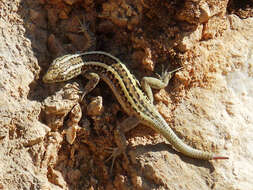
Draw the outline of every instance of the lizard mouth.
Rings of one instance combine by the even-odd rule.
[[[42,81],[45,83],[51,83],[55,82],[54,76],[53,78],[51,73],[50,75],[49,71],[48,73],[47,73],[43,76]]]

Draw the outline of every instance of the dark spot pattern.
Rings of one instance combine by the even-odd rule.
[[[136,105],[137,105],[138,109],[138,110],[136,110],[137,114],[139,109],[142,113],[144,113],[148,116],[152,116],[154,119],[155,115],[154,116],[153,111],[149,109],[146,105],[148,104],[144,103],[148,101],[148,97],[147,99],[146,96],[143,92],[141,88],[137,88],[139,87],[138,83],[132,74],[129,75],[121,63],[119,64],[111,65],[114,69],[121,77],[123,76],[122,80],[124,84],[124,85],[128,91],[128,94]],[[133,81],[130,80],[133,79]],[[134,80],[134,85],[133,83]]]

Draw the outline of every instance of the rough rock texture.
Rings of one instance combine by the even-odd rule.
[[[253,183],[253,38],[252,1],[246,1],[242,4],[237,1],[193,0],[177,1],[137,0],[112,0],[108,1],[94,0],[15,0],[7,2],[0,1],[0,161],[0,189],[90,189],[194,189],[237,190],[252,189]],[[85,80],[81,77],[65,83],[45,85],[41,81],[41,77],[46,71],[51,61],[58,56],[83,50],[101,50],[106,51],[120,58],[138,78],[158,72],[162,65],[171,69],[183,66],[181,70],[177,72],[166,89],[155,91],[155,101],[157,108],[180,138],[193,147],[223,155],[229,156],[229,160],[205,161],[191,159],[175,151],[161,136],[145,126],[139,126],[127,133],[128,147],[126,156],[118,156],[111,174],[110,171],[111,161],[104,162],[110,155],[106,150],[115,146],[113,132],[115,128],[126,116],[109,89],[103,82],[79,104],[79,100]]]

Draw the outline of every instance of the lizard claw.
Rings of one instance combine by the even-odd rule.
[[[162,79],[166,77],[168,75],[170,75],[169,79],[170,77],[171,79],[172,74],[177,71],[183,68],[184,67],[181,67],[177,68],[171,71],[167,71],[169,70],[167,69],[162,72]]]
[[[161,75],[157,73],[156,74],[160,80],[164,80],[168,75],[170,75],[169,78],[171,78],[171,75],[175,72],[183,68],[184,67],[180,67],[175,69],[171,71],[170,72],[168,68],[165,69],[163,64],[162,66],[161,64],[162,70]]]
[[[105,161],[106,162],[110,161],[111,159],[112,161],[110,169],[110,173],[112,173],[112,171],[114,164],[116,158],[121,154],[122,154],[122,150],[117,147],[116,148],[110,147],[108,147],[105,151],[111,154]]]
[[[77,19],[79,23],[80,27],[79,25],[79,31],[78,32],[82,33],[83,32],[87,32],[87,27],[85,23],[85,19],[83,15],[82,22],[78,16]]]

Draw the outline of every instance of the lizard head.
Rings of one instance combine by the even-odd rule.
[[[82,60],[79,56],[79,54],[75,54],[73,55],[65,55],[61,57],[56,58],[52,63],[46,73],[43,77],[43,79],[42,79],[44,83],[50,83],[61,82],[66,81],[77,76],[77,75],[81,74],[82,66],[84,64]]]

